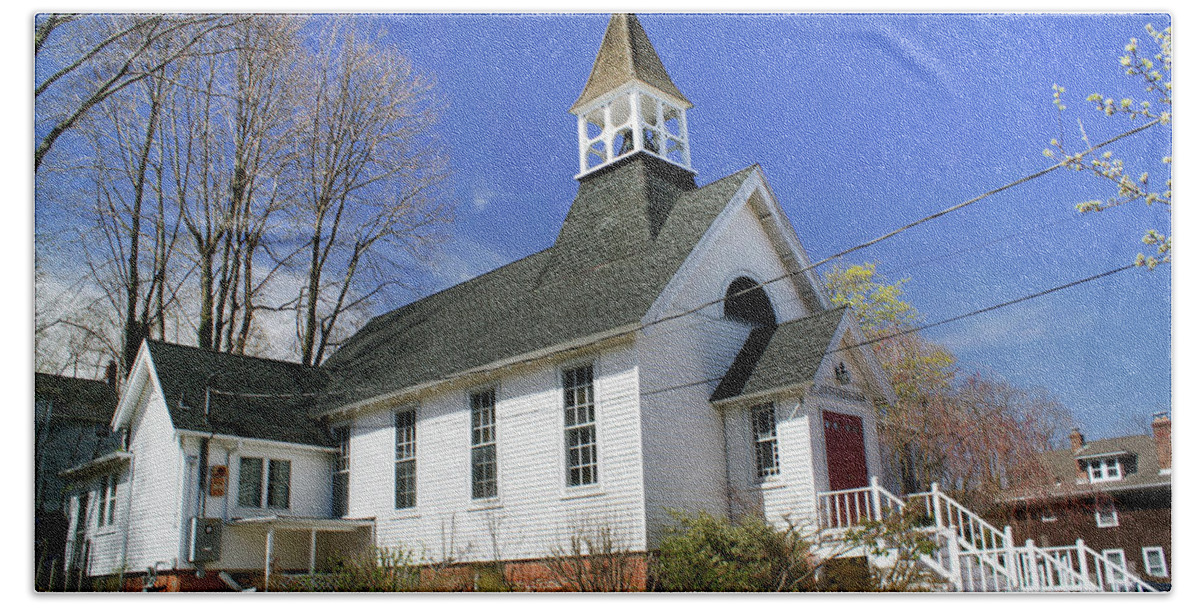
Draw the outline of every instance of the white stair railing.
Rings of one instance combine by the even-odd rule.
[[[1157,590],[1142,579],[1132,573],[1122,564],[1113,563],[1078,539],[1075,545],[1045,548],[1044,551],[1053,556],[1072,570],[1078,573],[1093,588],[1088,590],[1111,592],[1156,592]]]
[[[888,492],[873,476],[869,487],[817,493],[818,522],[822,535],[837,536],[867,521],[879,521],[903,511],[908,504],[918,505],[931,534],[938,535],[940,550],[934,555],[920,557],[926,566],[945,578],[959,591],[1156,591],[1153,587],[1131,573],[1123,565],[1113,564],[1078,540],[1075,546],[1039,548],[1030,540],[1020,547],[1014,543],[1011,528],[998,529],[940,490],[937,483],[933,483],[929,492],[909,494],[906,501]]]

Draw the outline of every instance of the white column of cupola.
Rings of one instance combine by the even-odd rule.
[[[599,98],[575,112],[578,119],[579,174],[575,177],[581,177],[635,153],[644,152],[691,171],[692,167],[687,132],[686,112],[684,104],[667,98],[653,89],[635,81]]]

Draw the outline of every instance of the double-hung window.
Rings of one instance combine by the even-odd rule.
[[[1113,480],[1118,480],[1122,478],[1122,472],[1120,463],[1118,459],[1114,457],[1099,459],[1089,461],[1088,466],[1089,481],[1093,482]]]
[[[395,509],[403,509],[415,507],[417,494],[416,477],[416,410],[411,409],[395,413]]]
[[[115,517],[117,493],[117,485],[118,477],[115,473],[102,478],[99,496],[97,518],[97,527],[105,527],[115,524]]]
[[[562,371],[562,378],[564,393],[564,417],[566,460],[566,480],[569,487],[590,485],[598,482],[598,462],[593,373],[592,364]]]
[[[776,432],[775,410],[773,402],[754,406],[750,412],[752,432],[755,450],[756,471],[759,478],[764,478],[778,475],[780,471]]]
[[[1168,572],[1165,557],[1165,553],[1162,547],[1143,547],[1142,550],[1144,561],[1144,570],[1147,575],[1157,577],[1168,577]]]
[[[239,465],[238,505],[242,507],[261,508],[266,504],[267,508],[285,510],[290,508],[290,483],[291,461],[271,459],[264,462],[264,458],[250,457],[241,457]]]
[[[1098,496],[1095,502],[1095,515],[1098,528],[1118,527],[1119,523],[1117,509],[1114,502],[1111,497],[1105,496]]]
[[[333,428],[333,435],[338,447],[335,466],[333,489],[333,510],[335,516],[345,516],[348,512],[349,479],[350,459],[350,430],[348,426]]]
[[[1106,567],[1108,580],[1115,585],[1122,585],[1126,582],[1123,574],[1117,568],[1124,570],[1126,566],[1124,550],[1119,548],[1114,549],[1107,549],[1102,551],[1102,557],[1109,567]]]
[[[496,498],[498,494],[497,474],[496,423],[495,406],[496,396],[494,388],[471,394],[471,463],[472,499]]]

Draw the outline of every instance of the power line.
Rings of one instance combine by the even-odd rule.
[[[832,354],[877,343],[968,318],[1027,301],[1119,273],[1136,267],[1136,263],[1110,270],[1014,299],[938,321],[910,328],[897,332],[837,348],[824,351],[821,356]],[[640,396],[645,396],[687,388],[698,385],[723,380],[722,376],[641,392]]]
[[[897,332],[833,349],[824,351],[822,357],[831,354],[865,346],[947,324],[1024,302],[1116,274],[1136,267],[1135,263],[1103,272],[1010,300],[934,322],[921,325]],[[724,376],[707,378],[687,383],[639,392],[639,396],[647,396],[720,381],[725,377]]]
[[[701,304],[686,310],[635,325],[631,328],[616,332],[545,355],[525,357],[505,364],[496,369],[506,368],[577,351],[603,342],[635,333],[651,327],[697,313],[709,307],[749,293],[771,284],[801,275],[851,253],[865,249],[919,226],[995,195],[1053,172],[1069,165],[1064,161],[1015,180],[967,200],[923,217],[877,237],[850,247],[797,270],[788,272],[750,287]],[[1131,136],[1158,124],[1155,120],[1110,138],[1076,154],[1075,158],[1082,158],[1121,139]],[[469,370],[442,376],[439,381],[451,381],[492,370]],[[1011,302],[997,306],[1002,307],[1016,302]],[[1072,286],[1067,284],[1054,290]],[[982,310],[969,314],[978,314],[987,310]],[[271,397],[285,397],[285,393]],[[955,319],[950,319],[938,323],[946,323]],[[1126,267],[1108,273],[1120,271]]]

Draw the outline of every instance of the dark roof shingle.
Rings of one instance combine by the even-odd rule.
[[[330,408],[439,379],[496,361],[524,354],[640,321],[752,168],[742,171],[697,189],[662,184],[661,161],[638,154],[584,180],[555,246],[466,282],[375,318],[349,340],[321,366],[330,376]],[[674,190],[674,199],[656,234],[650,229],[651,215],[644,212],[653,193]],[[617,223],[621,229],[602,228],[606,222]]]
[[[718,401],[742,395],[752,395],[805,383],[813,380],[847,308],[839,307],[814,314],[773,327],[761,327],[753,329],[728,372],[714,391],[710,401]]]
[[[315,396],[327,382],[326,374],[321,370],[296,363],[216,352],[192,347],[147,340],[147,346],[174,425],[178,429],[312,445],[330,445],[331,440],[307,413],[316,401]],[[205,415],[206,399],[208,411]]]
[[[48,399],[52,403],[51,414],[52,419],[71,419],[103,423],[109,423],[115,410],[117,398],[115,390],[105,382],[43,373],[35,373],[35,399]]]

